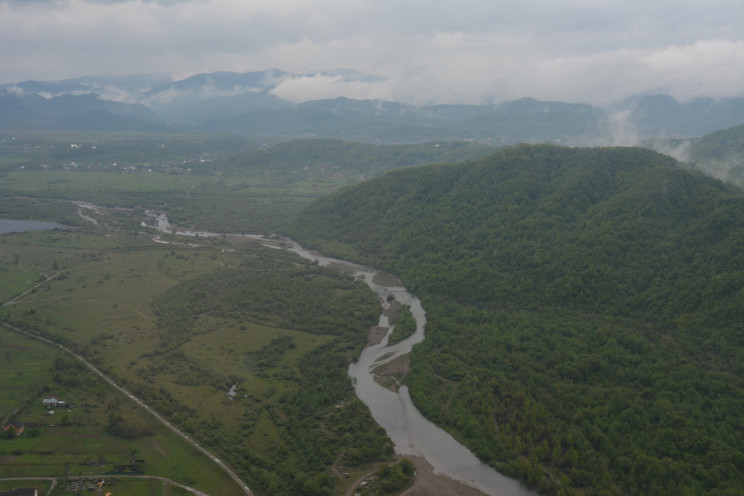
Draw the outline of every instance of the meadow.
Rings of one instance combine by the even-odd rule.
[[[366,327],[375,323],[380,305],[365,286],[342,274],[312,266],[295,255],[235,238],[201,238],[188,241],[161,234],[156,243],[154,232],[114,230],[90,227],[74,231],[53,231],[11,234],[0,237],[0,269],[10,277],[3,278],[5,304],[0,311],[1,322],[63,344],[81,355],[237,469],[257,493],[333,493],[352,481],[338,478],[334,472],[361,473],[392,454],[391,444],[353,393],[344,367],[366,341]],[[4,461],[1,476],[93,475],[135,457],[147,460],[147,474],[161,475],[212,494],[236,494],[237,488],[219,468],[161,426],[152,417],[55,348],[5,329],[2,335],[3,398],[0,407],[6,415],[23,405],[16,419],[35,426],[21,436],[0,441]],[[40,401],[50,391],[79,406],[49,418]],[[234,301],[201,292],[211,284],[249,292]],[[192,297],[203,305],[178,306]],[[328,295],[318,302],[317,293]]]
[[[2,417],[11,416],[25,425],[24,433],[17,437],[5,433],[0,440],[0,478],[13,477],[58,477],[63,479],[104,474],[116,465],[129,463],[133,458],[146,460],[146,473],[163,476],[187,485],[196,485],[211,494],[242,494],[215,464],[205,463],[202,454],[154,420],[149,414],[54,346],[2,327],[0,331],[0,346],[5,352],[0,364],[3,396],[0,405]],[[110,434],[107,428],[114,416],[124,418],[130,424],[146,428],[150,435],[129,439]],[[140,492],[144,486],[152,485],[151,481],[119,481],[114,495],[162,494],[158,492]],[[65,400],[66,407],[50,409],[42,405],[42,399],[52,395]],[[159,492],[163,484],[159,480],[155,486]],[[38,488],[40,483],[23,483]]]

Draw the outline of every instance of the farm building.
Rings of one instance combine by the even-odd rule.
[[[48,408],[58,407],[62,407],[65,405],[65,401],[58,398],[58,397],[54,396],[51,396],[43,398],[42,402],[43,406],[44,406]]]
[[[24,432],[25,428],[24,424],[15,419],[11,419],[8,423],[3,426],[3,431],[6,432],[13,431],[15,436],[20,436]],[[2,496],[2,493],[0,493],[0,496]]]

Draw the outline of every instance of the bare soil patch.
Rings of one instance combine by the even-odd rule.
[[[373,345],[380,344],[382,340],[389,330],[391,328],[387,327],[374,326],[369,329],[368,336],[368,345]]]
[[[437,475],[433,473],[433,468],[424,458],[416,456],[407,456],[414,464],[416,471],[416,476],[414,485],[400,496],[486,496],[484,493],[477,489],[443,475]]]
[[[410,356],[407,354],[396,358],[389,362],[374,369],[373,372],[375,375],[374,381],[384,387],[392,391],[397,391],[399,386],[404,383],[410,369]]]
[[[402,283],[399,278],[391,274],[379,272],[374,276],[373,280],[375,283],[383,286],[396,287],[402,287]]]
[[[385,376],[405,376],[409,373],[410,367],[410,358],[409,353],[398,357],[385,364],[375,368],[373,372],[378,375]]]
[[[403,309],[403,305],[396,300],[392,300],[385,309],[383,313],[388,319],[388,321],[391,326],[396,323]]]

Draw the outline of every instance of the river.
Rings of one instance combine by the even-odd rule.
[[[478,489],[491,496],[533,496],[537,494],[515,480],[501,474],[480,460],[449,434],[425,418],[413,404],[406,386],[401,386],[397,392],[388,389],[375,382],[373,369],[411,351],[413,345],[422,341],[425,336],[426,315],[420,301],[403,287],[382,286],[375,281],[377,270],[350,262],[326,257],[305,249],[292,240],[284,240],[291,250],[304,258],[317,262],[321,266],[332,266],[342,267],[356,277],[362,277],[372,291],[379,295],[384,306],[388,305],[388,296],[392,295],[400,303],[409,307],[416,321],[416,331],[412,336],[392,346],[387,346],[387,335],[379,345],[371,345],[364,349],[357,362],[350,365],[348,372],[355,386],[356,394],[369,408],[374,419],[384,428],[394,444],[396,454],[424,457],[434,468],[434,473],[444,475]],[[200,237],[213,237],[221,234],[207,232],[173,231],[165,215],[161,214],[157,217],[157,230],[166,233]],[[257,240],[273,248],[277,248],[276,240],[259,235],[243,235]],[[387,317],[383,313],[380,317],[380,327],[388,327]]]
[[[387,335],[380,344],[366,347],[357,361],[349,366],[348,372],[354,383],[357,395],[369,408],[374,419],[384,428],[394,444],[396,454],[422,456],[433,466],[435,474],[442,474],[476,488],[491,496],[533,496],[537,494],[518,482],[501,474],[480,460],[449,434],[424,417],[413,404],[406,386],[401,386],[396,393],[376,383],[373,369],[411,351],[413,345],[423,340],[426,317],[420,300],[401,287],[390,287],[377,284],[374,279],[378,271],[349,262],[330,258],[306,250],[296,243],[292,242],[291,250],[303,257],[317,262],[321,266],[343,266],[357,277],[363,277],[368,286],[387,304],[388,296],[392,295],[398,302],[409,307],[416,321],[416,331],[412,336],[392,346],[387,346]],[[388,327],[387,317],[382,313],[379,326]]]

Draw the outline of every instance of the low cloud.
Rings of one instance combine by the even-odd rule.
[[[24,96],[24,92],[23,88],[16,86],[10,86],[3,89],[8,94],[19,97],[23,97]]]
[[[331,99],[341,96],[349,98],[362,100],[377,99],[386,92],[384,88],[385,82],[349,81],[340,76],[332,76],[321,74],[303,76],[285,79],[270,91],[275,96],[295,103],[299,103],[311,100]]]
[[[699,96],[727,97],[744,95],[744,24],[744,3],[732,0],[717,0],[703,3],[691,0],[660,0],[651,4],[640,0],[575,0],[500,2],[489,0],[464,0],[460,2],[345,0],[318,2],[307,0],[115,0],[56,0],[18,1],[0,0],[0,65],[5,84],[30,79],[52,80],[94,74],[137,74],[166,71],[180,78],[197,73],[225,70],[244,72],[274,67],[306,75],[331,67],[350,67],[383,77],[382,81],[351,81],[331,74],[281,82],[275,94],[296,101],[320,97],[376,98],[421,104],[440,103],[491,103],[525,97],[606,105],[640,93],[666,92],[681,100]]]
[[[640,140],[640,134],[632,116],[632,110],[628,109],[629,110],[610,112],[608,115],[608,133],[609,145],[616,146],[633,146],[638,144]]]

